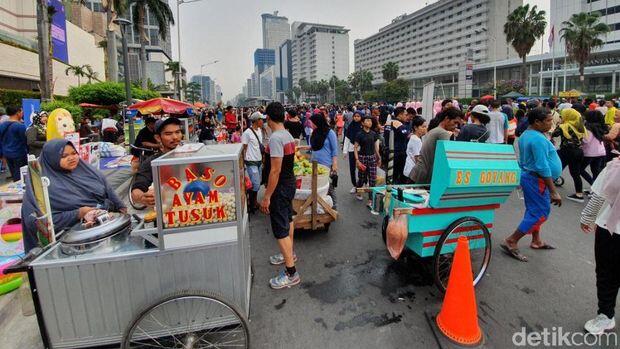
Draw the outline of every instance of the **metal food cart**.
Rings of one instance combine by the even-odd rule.
[[[250,347],[247,320],[249,314],[251,281],[249,228],[245,202],[241,144],[212,145],[194,145],[193,149],[183,146],[152,161],[157,213],[157,227],[145,228],[142,222],[132,222],[128,215],[118,214],[86,233],[78,227],[66,233],[26,265],[42,338],[46,348],[89,348],[120,343],[122,348],[173,348]],[[116,231],[102,236],[93,229]]]
[[[198,120],[195,116],[190,115],[186,117],[180,117],[179,119],[182,124],[182,128],[184,135],[185,139],[190,142],[198,142],[199,136]]]
[[[483,277],[490,261],[491,245],[490,233],[493,228],[495,210],[508,199],[514,189],[519,185],[520,172],[513,146],[447,141],[439,141],[437,143],[430,191],[426,189],[429,185],[405,185],[371,188],[374,209],[384,215],[381,235],[386,242],[386,232],[390,217],[400,214],[407,214],[407,224],[408,236],[404,247],[421,257],[433,257],[432,271],[436,286],[443,292],[446,288],[458,237],[462,235],[468,237],[474,282],[475,286]]]

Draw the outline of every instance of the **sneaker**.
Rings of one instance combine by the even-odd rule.
[[[269,257],[269,261],[271,265],[281,265],[285,263],[282,253],[279,253]],[[296,253],[294,253],[294,262],[296,263],[298,259],[296,255]]]
[[[590,320],[585,323],[584,328],[587,332],[596,335],[602,334],[606,331],[611,330],[615,328],[615,318],[609,319],[605,314],[600,314],[595,318]]]
[[[360,201],[364,200],[362,199],[364,198],[360,195],[356,195],[356,199]]]
[[[350,191],[351,194],[355,194],[357,190],[357,188],[356,187],[352,187],[352,189]]]
[[[584,196],[580,197],[575,194],[573,194],[566,197],[567,199],[578,203],[583,203],[584,201]]]
[[[270,288],[275,289],[289,288],[299,284],[301,280],[298,271],[292,276],[288,276],[284,270],[279,275],[275,277],[270,279]]]

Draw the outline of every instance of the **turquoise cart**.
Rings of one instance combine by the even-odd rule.
[[[405,247],[421,257],[432,257],[435,283],[440,290],[445,291],[452,262],[452,258],[458,237],[463,235],[468,237],[471,254],[474,286],[483,278],[489,263],[491,254],[491,244],[490,235],[492,231],[495,211],[510,195],[519,184],[520,170],[513,147],[509,145],[501,145],[448,141],[438,141],[436,150],[432,181],[428,190],[428,184],[405,185],[371,188],[374,209],[384,216],[382,228],[382,234],[385,242],[387,224],[394,215],[407,214],[408,237]]]

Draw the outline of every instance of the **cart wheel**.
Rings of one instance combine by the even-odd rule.
[[[387,236],[386,238],[387,231],[387,227],[389,223],[390,217],[387,215],[386,215],[383,220],[382,227],[382,232],[381,230],[383,242],[387,245]]]
[[[563,186],[565,182],[564,178],[561,176],[557,178],[554,182],[555,185],[559,187]]]
[[[247,322],[235,306],[224,300],[220,296],[204,291],[183,291],[168,296],[150,305],[140,313],[132,322],[125,333],[121,349],[174,348],[190,349],[209,348],[249,348],[249,332]]]
[[[446,291],[454,254],[458,237],[462,235],[468,237],[473,277],[473,283],[475,287],[483,277],[489,264],[491,255],[491,243],[489,231],[483,222],[474,217],[463,217],[453,222],[444,232],[438,241],[435,250],[433,258],[433,273],[436,286],[443,292]]]
[[[132,192],[135,179],[135,175],[134,177],[133,174],[128,187],[128,199],[131,206],[136,210],[143,210],[147,207],[146,206],[140,203],[134,202],[131,193]]]

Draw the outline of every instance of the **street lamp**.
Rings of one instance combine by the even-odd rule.
[[[493,67],[493,85],[494,83],[493,93],[494,99],[497,99],[497,59],[496,55],[497,51],[497,41],[495,36],[491,34],[490,33],[487,28],[483,27],[475,30],[476,34],[487,33],[487,36],[494,42],[493,47],[494,52]]]
[[[134,126],[133,117],[127,118],[127,109],[130,105],[132,100],[131,91],[131,87],[129,71],[128,56],[128,47],[126,33],[126,28],[132,24],[132,22],[126,19],[122,18],[116,18],[113,22],[121,27],[122,45],[123,56],[124,74],[125,85],[126,99],[127,101],[125,106],[123,109],[123,116],[124,120],[128,119],[129,125],[129,142],[133,144],[135,137],[135,131]]]
[[[201,99],[204,103],[204,99],[203,80],[203,68],[209,65],[214,64],[219,62],[219,60],[214,60],[214,61],[200,65],[200,77],[201,95]]]
[[[177,33],[178,55],[178,60],[179,68],[177,72],[178,76],[178,80],[179,82],[177,87],[178,91],[179,100],[183,100],[182,89],[181,85],[182,85],[182,72],[181,49],[181,33],[180,4],[184,4],[196,2],[203,0],[177,0]]]

